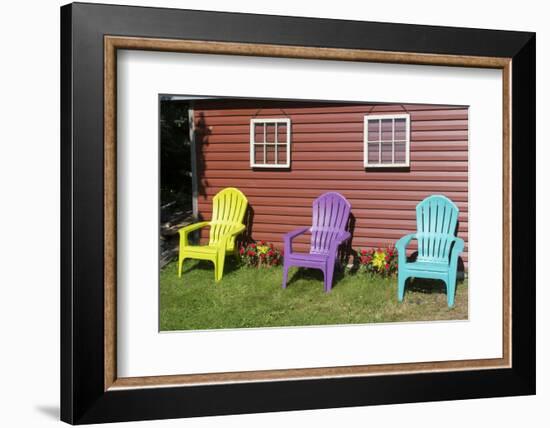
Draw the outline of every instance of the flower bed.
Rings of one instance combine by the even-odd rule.
[[[392,276],[396,274],[398,270],[398,254],[394,247],[386,247],[388,248],[366,249],[359,249],[357,252],[358,256],[359,270],[367,273],[385,276]]]
[[[257,243],[252,242],[245,244],[240,244],[239,253],[241,257],[241,261],[245,266],[254,267],[259,267],[263,266],[265,267],[276,266],[282,263],[282,255],[280,251],[276,249],[272,243],[268,243],[264,241],[260,241]]]

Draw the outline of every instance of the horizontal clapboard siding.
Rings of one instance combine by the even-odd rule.
[[[391,105],[283,102],[248,100],[197,100],[194,107],[199,177],[199,215],[206,220],[212,216],[212,197],[224,187],[233,186],[243,191],[249,200],[252,209],[251,234],[254,239],[271,241],[281,249],[283,245],[282,238],[285,233],[298,227],[311,225],[311,202],[324,191],[338,191],[350,201],[355,222],[352,244],[354,248],[393,245],[397,239],[416,230],[415,208],[417,203],[431,194],[444,194],[455,202],[460,209],[458,235],[465,240],[464,261],[467,267],[468,239],[468,108],[458,106],[398,104]],[[365,114],[399,114],[410,113],[410,168],[402,170],[388,169],[366,170],[363,165],[363,123]],[[251,169],[249,165],[249,126],[251,118],[270,118],[291,118],[292,133],[291,168],[287,170]],[[303,252],[310,247],[306,236],[296,240],[295,248]],[[207,235],[201,237],[204,243]]]

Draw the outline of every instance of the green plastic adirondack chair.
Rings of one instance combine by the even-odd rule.
[[[458,207],[449,199],[441,195],[432,195],[421,202],[416,206],[417,228],[417,233],[407,235],[399,240],[395,245],[398,252],[398,300],[403,301],[406,281],[408,277],[439,279],[444,281],[446,285],[448,306],[452,307],[454,303],[456,283],[458,258],[464,247],[464,241],[455,236],[455,232],[459,211]],[[414,262],[407,262],[406,253],[406,248],[413,239],[418,240],[418,256]]]
[[[213,261],[215,269],[215,280],[220,281],[223,275],[224,263],[226,254],[236,254],[235,239],[245,228],[243,221],[248,202],[247,199],[241,191],[235,188],[225,188],[215,195],[213,199],[213,205],[212,220],[197,223],[184,227],[179,230],[180,239],[178,269],[178,276],[181,277],[183,261],[188,258]],[[207,226],[210,227],[208,245],[189,245],[188,239],[189,233]]]

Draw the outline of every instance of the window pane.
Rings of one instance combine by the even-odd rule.
[[[403,119],[395,119],[395,140],[402,140],[402,141],[406,140],[406,119],[402,118]]]
[[[266,123],[266,142],[270,143],[274,143],[275,141],[275,123]]]
[[[275,164],[275,146],[273,145],[267,145],[266,148],[266,163],[269,164]]]
[[[382,135],[382,140],[385,141],[392,141],[393,135],[392,133],[393,119],[382,119],[381,123]]]
[[[264,125],[265,124],[262,123],[258,124],[254,124],[254,142],[257,143],[263,143],[264,141]]]
[[[278,162],[276,163],[285,165],[286,163],[287,158],[286,153],[286,144],[284,145],[279,145],[277,146]]]
[[[382,143],[381,150],[381,163],[385,164],[392,163],[392,143]]]
[[[254,148],[254,163],[257,164],[264,164],[264,156],[263,145],[255,145]]]
[[[368,146],[368,163],[371,164],[378,164],[379,162],[379,150],[380,144],[378,143],[369,143]]]
[[[406,143],[404,142],[396,142],[395,145],[395,163],[405,163],[406,161]]]
[[[278,123],[277,126],[278,126],[277,131],[277,140],[279,144],[283,143],[284,145],[287,141],[287,127],[286,123]]]
[[[368,141],[379,141],[380,134],[379,136],[380,121],[376,119],[372,120],[368,120]]]

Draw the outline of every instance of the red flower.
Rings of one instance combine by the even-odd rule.
[[[265,241],[261,240],[259,244],[262,246],[266,245],[265,244]]]
[[[244,254],[244,247],[241,246],[240,250],[239,250],[241,255]]]
[[[263,260],[266,256],[264,253],[261,253],[260,256]]]
[[[256,246],[256,244],[255,243],[251,243],[249,246],[252,248],[255,248]]]
[[[385,258],[386,261],[389,261],[390,258],[389,255],[386,255]]]
[[[365,256],[367,254],[367,250],[366,249],[362,249],[360,253],[361,253],[361,255]]]
[[[267,255],[271,257],[275,254],[273,250],[269,250],[267,254]]]
[[[361,256],[360,259],[361,263],[364,264],[368,263],[368,257],[365,256]]]
[[[389,265],[387,262],[385,265],[385,269],[388,270],[389,270]]]
[[[256,253],[252,250],[248,250],[247,254],[249,255],[247,256],[254,256],[255,254]]]

